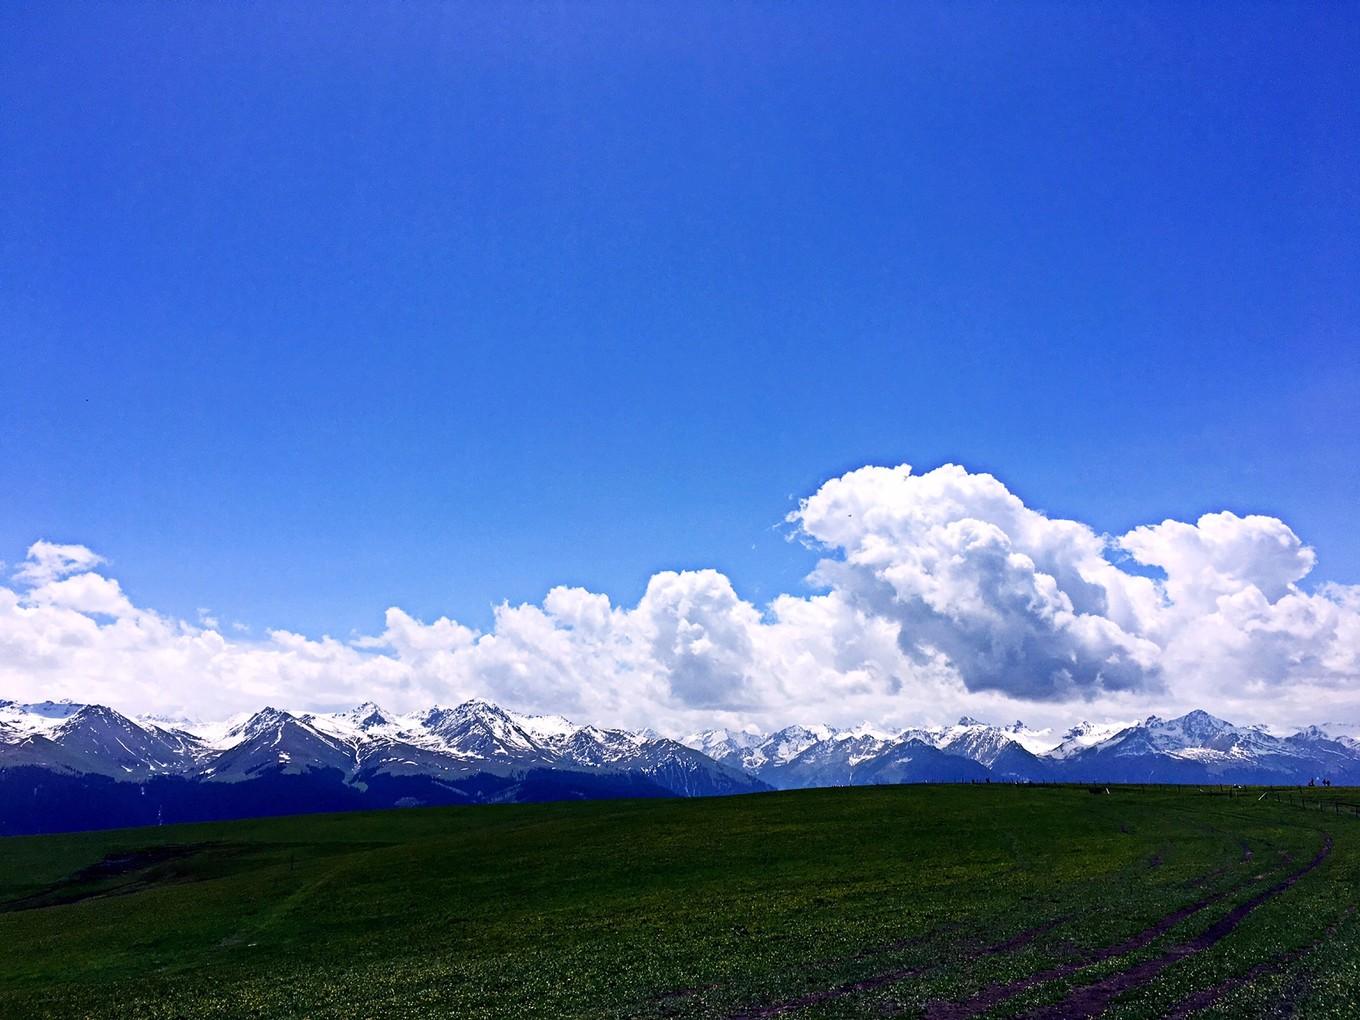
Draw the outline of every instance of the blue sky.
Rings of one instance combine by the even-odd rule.
[[[0,8],[0,195],[0,558],[15,564],[35,538],[84,544],[107,556],[134,601],[189,618],[202,605],[224,618],[318,634],[376,630],[387,605],[486,626],[494,602],[534,600],[564,582],[634,602],[655,570],[714,566],[756,604],[800,586],[814,559],[774,527],[824,480],[866,463],[959,464],[995,473],[1030,505],[1110,531],[1222,509],[1278,515],[1318,551],[1317,578],[1360,581],[1355,515],[1360,489],[1360,246],[1360,21],[1341,5],[678,5],[42,5]]]

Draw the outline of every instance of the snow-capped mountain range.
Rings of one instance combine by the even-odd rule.
[[[792,726],[766,734],[752,730],[707,730],[688,735],[682,742],[780,788],[884,782],[957,781],[980,778],[1007,781],[1183,782],[1289,784],[1324,778],[1340,783],[1360,783],[1360,744],[1339,726],[1313,726],[1287,737],[1274,736],[1261,726],[1238,726],[1198,710],[1168,721],[1155,716],[1134,724],[1094,724],[1083,721],[1059,736],[1026,727],[1022,722],[996,727],[965,716],[952,726],[888,731],[867,725],[851,729]]]
[[[610,797],[703,796],[768,791],[766,783],[672,740],[654,734],[576,725],[560,717],[517,714],[476,699],[451,708],[438,706],[406,715],[389,714],[370,702],[335,714],[292,713],[271,707],[213,725],[155,718],[129,718],[106,706],[0,701],[0,833],[215,818],[309,810]]]
[[[0,766],[37,765],[128,780],[174,775],[224,782],[242,780],[273,768],[286,774],[333,768],[355,783],[377,771],[386,774],[410,773],[515,775],[530,769],[638,773],[678,796],[746,792],[760,787],[740,771],[724,766],[680,743],[656,735],[575,725],[562,717],[514,714],[486,701],[472,700],[452,708],[436,707],[405,715],[388,714],[370,701],[342,714],[291,713],[271,707],[215,725],[152,717],[130,718],[104,706],[61,703],[22,705],[0,701]]]
[[[823,725],[696,732],[676,742],[656,734],[576,724],[559,716],[519,714],[480,700],[396,715],[369,702],[339,713],[292,713],[272,707],[212,724],[159,717],[130,718],[106,706],[52,702],[21,704],[0,700],[0,834],[349,808],[611,797],[705,796],[818,786],[924,782],[1000,781],[1167,782],[1292,784],[1324,779],[1341,784],[1360,784],[1360,744],[1341,725],[1315,726],[1282,738],[1259,726],[1237,726],[1198,710],[1168,721],[1154,716],[1133,725],[1080,723],[1062,734],[1030,729],[1020,722],[998,727],[965,717],[952,726],[898,730],[867,724],[845,730]]]

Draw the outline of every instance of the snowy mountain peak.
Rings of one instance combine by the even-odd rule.
[[[1202,710],[1194,710],[1178,718],[1148,724],[1148,729],[1153,730],[1160,741],[1169,744],[1179,744],[1183,746],[1192,746],[1201,745],[1223,734],[1236,729],[1233,725]]]
[[[561,715],[525,715],[515,717],[516,721],[523,730],[540,740],[550,741],[568,737],[580,727]]]
[[[957,725],[961,727],[975,727],[984,725],[982,722],[973,717],[965,715],[959,719]]]
[[[1210,728],[1218,730],[1232,727],[1232,724],[1212,715],[1206,711],[1200,709],[1196,709],[1173,721],[1182,723],[1188,726]]]
[[[794,724],[775,731],[765,738],[762,744],[767,744],[772,741],[793,741],[804,740],[811,742],[830,739],[835,736],[838,731],[835,727],[819,724],[809,726]]]
[[[25,713],[43,718],[56,720],[68,718],[87,706],[67,699],[63,699],[56,701],[47,701],[18,705]]]
[[[509,715],[500,707],[482,699],[469,699],[451,708],[436,705],[424,712],[420,717],[421,725],[431,729],[472,722],[497,726],[511,723]]]
[[[251,739],[270,729],[276,728],[293,719],[293,715],[268,705],[226,731],[226,737],[231,738]]]
[[[1117,735],[1130,729],[1126,724],[1120,723],[1095,724],[1085,719],[1065,732],[1062,742],[1056,747],[1047,752],[1049,757],[1059,760],[1065,760],[1089,748],[1110,740]]]
[[[543,738],[536,738],[526,722],[518,719],[498,706],[481,699],[470,699],[452,709],[433,707],[420,718],[422,726],[441,741],[447,749],[469,756],[482,756],[501,760],[537,756],[542,750]]]
[[[519,719],[507,710],[492,702],[479,698],[465,700],[451,711],[459,718],[471,720],[477,720],[495,725],[501,725],[505,724],[518,725]]]
[[[833,736],[833,739],[855,739],[868,738],[879,741],[888,741],[898,737],[901,731],[893,727],[880,726],[866,720],[854,728],[839,732]]]
[[[1005,753],[1018,753],[1022,746],[1011,728],[1000,728],[974,723],[969,725],[960,724],[937,737],[936,744],[939,749],[949,754],[965,757],[990,767]]]
[[[716,748],[707,752],[689,741],[693,738],[687,738],[681,742],[731,766],[753,772],[763,768],[785,764],[809,748],[821,742],[833,740],[839,732],[834,728],[824,725],[805,726],[799,725],[790,725],[761,738],[752,746],[741,749],[731,749],[725,755]]]
[[[1291,739],[1308,741],[1329,740],[1333,738],[1323,729],[1316,725],[1311,725],[1299,730]]]
[[[197,725],[197,721],[186,716],[181,715],[153,714],[137,715],[134,720],[142,725],[181,730],[191,729]]]
[[[368,729],[389,724],[392,720],[377,704],[371,701],[366,701],[350,711],[349,716],[361,729]]]
[[[136,723],[110,708],[100,705],[84,705],[61,722],[53,732],[60,735],[93,729],[100,729],[105,731],[142,732]]]
[[[504,710],[498,705],[488,700],[476,697],[466,699],[456,708],[466,711],[488,711],[500,713]]]
[[[753,729],[734,730],[726,728],[716,728],[696,732],[682,738],[679,742],[683,745],[720,760],[758,746],[766,738],[763,734]]]

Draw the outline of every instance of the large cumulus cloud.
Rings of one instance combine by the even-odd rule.
[[[1136,690],[1161,687],[1157,645],[1140,634],[1139,603],[1144,613],[1155,595],[1145,580],[1113,569],[1103,556],[1105,542],[1088,527],[1073,521],[1052,520],[1026,507],[995,478],[949,465],[920,476],[905,468],[865,468],[828,483],[789,517],[809,538],[838,554],[819,564],[814,579],[850,594],[868,615],[895,620],[902,649],[916,662],[942,652],[970,690],[996,690],[1026,698],[1055,699],[1101,690]]]
[[[1289,684],[1316,690],[1324,703],[1329,691],[1352,690],[1360,678],[1360,587],[1324,584],[1311,593],[1299,586],[1315,565],[1316,555],[1279,519],[1255,515],[1243,517],[1227,512],[1203,515],[1195,524],[1173,521],[1137,528],[1118,539],[1118,545],[1144,564],[1162,569],[1166,576],[1158,585],[1165,602],[1153,629],[1163,650],[1162,660],[1188,687],[1269,692]]]
[[[903,723],[938,721],[950,714],[1130,715],[1202,705],[1282,724],[1360,713],[1360,588],[1331,584],[1307,586],[1316,557],[1283,521],[1269,517],[1211,513],[1194,522],[1162,521],[1115,536],[1029,508],[998,479],[949,465],[918,475],[907,466],[862,468],[826,482],[788,517],[794,535],[820,551],[809,593],[781,595],[763,607],[744,599],[725,575],[711,570],[657,573],[635,606],[578,588],[554,588],[538,604],[500,605],[485,634],[444,617],[427,623],[391,607],[379,632],[344,641],[271,630],[262,641],[224,635],[208,614],[190,623],[132,604],[95,551],[38,541],[0,594],[0,697],[98,699],[135,710],[222,714],[274,702],[301,708],[330,708],[372,698],[403,708],[482,695],[524,710],[554,711],[600,722],[680,728],[703,723],[780,723],[794,718],[845,723],[867,718]]]

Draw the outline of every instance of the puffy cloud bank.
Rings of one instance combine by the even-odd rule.
[[[519,709],[558,712],[590,721],[663,727],[805,720],[935,722],[963,712],[1061,723],[1077,715],[1122,717],[1201,706],[1250,721],[1290,724],[1360,716],[1360,586],[1305,585],[1315,554],[1279,519],[1220,512],[1189,522],[1167,520],[1115,537],[1029,508],[994,477],[947,465],[920,475],[906,467],[864,467],[827,482],[788,516],[791,535],[820,552],[808,595],[782,595],[761,608],[740,597],[727,577],[713,570],[657,573],[634,607],[579,588],[553,588],[539,604],[499,605],[491,631],[482,634],[447,618],[425,623],[390,607],[381,633],[346,641],[271,630],[263,641],[225,635],[209,615],[181,621],[132,604],[98,555],[85,547],[37,541],[0,595],[0,694],[11,698],[68,697],[138,710],[211,716],[275,703],[298,708],[333,708],[372,698],[399,709],[481,695]]]

